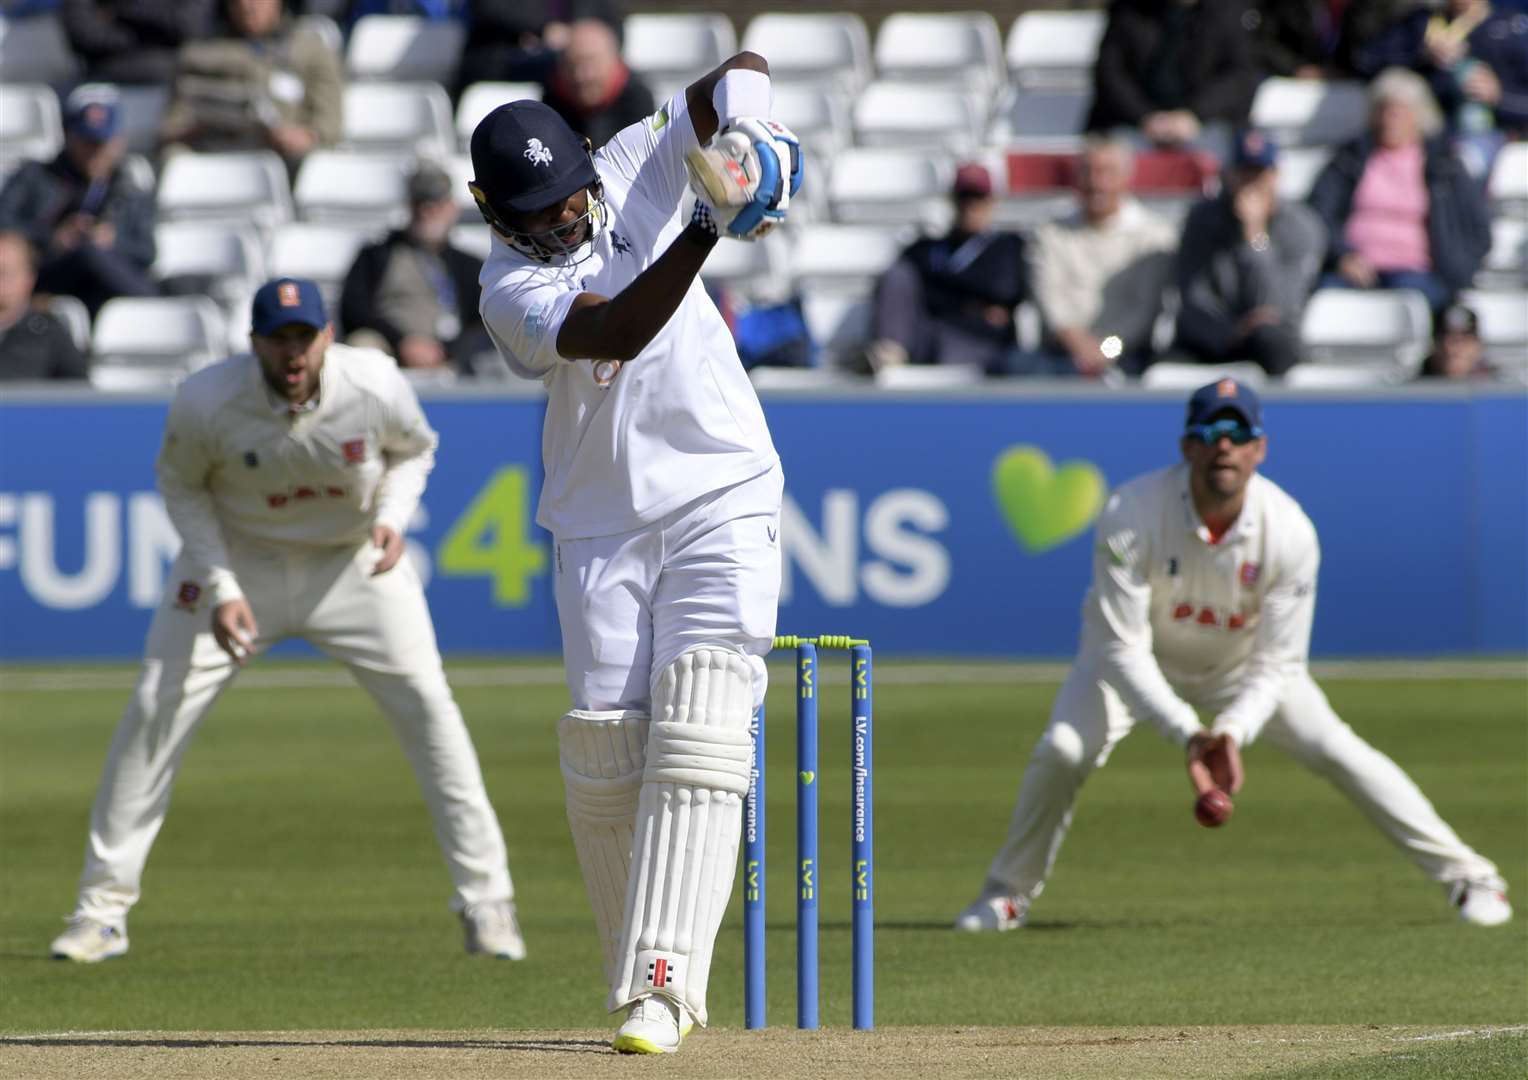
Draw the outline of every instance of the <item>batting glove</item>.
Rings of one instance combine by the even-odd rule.
[[[698,199],[708,206],[722,233],[737,239],[754,240],[768,233],[786,217],[791,197],[800,189],[804,166],[799,141],[788,129],[774,121],[746,118],[737,120],[718,135],[711,146],[691,151],[686,157],[686,168]]]

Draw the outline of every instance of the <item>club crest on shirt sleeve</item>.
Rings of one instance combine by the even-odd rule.
[[[344,441],[341,447],[346,464],[358,464],[364,461],[366,457],[366,443],[364,438],[357,438]]]

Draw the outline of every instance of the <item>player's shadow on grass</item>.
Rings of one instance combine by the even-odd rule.
[[[20,1037],[0,1036],[0,1047],[11,1045],[34,1046],[182,1049],[265,1048],[316,1048],[321,1047],[354,1048],[451,1049],[584,1053],[611,1053],[609,1041],[589,1039],[438,1039],[297,1039],[277,1040],[189,1037],[183,1038],[165,1037],[141,1039],[125,1038],[53,1037]]]

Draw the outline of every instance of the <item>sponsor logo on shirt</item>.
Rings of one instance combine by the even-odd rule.
[[[346,499],[350,490],[343,486],[331,485],[301,484],[290,487],[284,491],[267,493],[265,497],[269,509],[281,509],[296,503],[310,502],[321,499]]]
[[[1246,623],[1246,615],[1242,613],[1223,613],[1209,606],[1199,606],[1189,603],[1178,603],[1172,613],[1173,619],[1178,622],[1191,621],[1202,626],[1233,631],[1242,630]]]
[[[667,125],[669,118],[666,106],[658,111],[650,120],[652,131],[660,131]]]
[[[258,467],[259,461],[257,453],[253,451],[248,451],[243,454],[243,463],[246,468],[253,469]]]
[[[612,246],[618,254],[625,255],[630,255],[632,251],[632,247],[629,241],[618,233],[612,230],[610,234]]]
[[[525,323],[527,332],[533,337],[540,338],[545,334],[546,323],[551,307],[551,301],[546,301],[534,307],[527,313]]]
[[[1260,575],[1260,565],[1250,562],[1243,562],[1240,567],[1238,575],[1240,582],[1244,587],[1251,588],[1257,583]]]
[[[345,441],[341,446],[346,464],[357,464],[363,462],[366,456],[366,445],[364,437]]]
[[[183,581],[178,588],[174,604],[176,608],[194,613],[201,594],[201,587],[197,583],[189,581]]]
[[[1179,560],[1175,557],[1170,557],[1168,563],[1167,572],[1169,576],[1177,576],[1179,567]]]

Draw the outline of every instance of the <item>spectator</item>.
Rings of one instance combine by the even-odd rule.
[[[571,39],[571,23],[584,18],[596,18],[608,24],[620,39],[624,11],[621,0],[472,0],[459,78],[461,89],[480,81],[517,80],[539,81],[555,53],[565,48]]]
[[[154,296],[158,291],[148,272],[156,256],[153,233],[155,212],[151,176],[142,159],[124,157],[125,144],[120,132],[120,110],[113,88],[88,84],[72,92],[65,105],[65,145],[51,162],[25,162],[0,189],[0,228],[21,230],[41,254],[37,285],[40,292],[77,296],[93,314],[113,296]]]
[[[480,259],[450,244],[449,234],[459,215],[448,174],[434,163],[419,161],[408,181],[410,216],[407,226],[360,250],[342,288],[340,316],[348,344],[381,349],[394,357],[403,368],[436,369],[451,366],[469,368],[473,354],[493,350],[478,313]]]
[[[1100,376],[1116,367],[1131,374],[1140,371],[1149,359],[1152,333],[1170,279],[1178,235],[1173,225],[1141,207],[1126,191],[1133,164],[1130,147],[1120,139],[1091,136],[1078,161],[1075,182],[1079,204],[1078,213],[1036,228],[1030,247],[1029,280],[1045,328],[1041,353],[1025,358],[1020,371],[1035,374]]]
[[[32,309],[31,304],[36,277],[36,253],[24,234],[16,230],[0,231],[0,380],[82,379],[88,377],[88,363],[75,345],[68,330],[52,316]]]
[[[1485,380],[1495,378],[1496,372],[1485,358],[1484,347],[1478,332],[1478,321],[1475,311],[1462,304],[1452,304],[1438,317],[1433,350],[1424,362],[1419,377],[1461,380]]]
[[[1415,10],[1374,38],[1358,54],[1366,76],[1393,65],[1410,68],[1426,78],[1445,115],[1450,131],[1459,139],[1459,151],[1473,175],[1483,178],[1489,171],[1492,159],[1506,138],[1528,136],[1528,19],[1520,13],[1496,10],[1488,0],[1448,0],[1441,10]]]
[[[912,363],[976,366],[995,374],[1010,369],[1016,345],[1014,309],[1027,294],[1023,239],[1013,232],[992,229],[994,202],[991,177],[985,167],[971,162],[958,168],[951,193],[956,213],[950,231],[940,239],[921,238],[910,245],[879,281],[874,299],[872,341],[867,352],[873,369]]]
[[[545,90],[543,101],[556,111],[575,131],[589,139],[597,149],[623,128],[646,118],[656,110],[652,92],[622,61],[618,37],[607,22],[587,17],[571,24],[568,42],[542,80]]]
[[[1177,347],[1208,363],[1253,360],[1271,374],[1282,374],[1299,361],[1299,326],[1303,307],[1322,265],[1327,244],[1320,220],[1306,205],[1281,203],[1277,191],[1277,147],[1263,132],[1245,130],[1236,141],[1221,193],[1194,206],[1185,223],[1178,261],[1178,279],[1181,301],[1177,322]]]
[[[293,169],[314,147],[332,145],[341,136],[343,89],[341,61],[316,31],[287,16],[277,0],[223,0],[225,23],[216,37],[186,44],[181,51],[172,100],[161,130],[161,141],[169,147],[181,146],[198,151],[275,149]]]
[[[91,81],[168,86],[174,77],[180,46],[206,36],[211,29],[214,0],[64,0],[61,9],[62,23],[71,48],[84,63],[86,78]]]
[[[1215,0],[1113,0],[1095,68],[1095,94],[1086,129],[1092,133],[1124,127],[1135,130],[1153,145],[1172,147],[1194,144],[1211,150],[1223,150],[1232,129],[1246,124],[1259,74],[1251,39],[1241,23],[1242,5]]]
[[[1326,287],[1413,288],[1425,293],[1434,312],[1443,308],[1457,291],[1468,285],[1490,247],[1490,220],[1484,193],[1437,136],[1442,121],[1423,78],[1405,69],[1391,68],[1382,73],[1370,86],[1371,132],[1341,147],[1316,180],[1309,200],[1327,228]]]
[[[1351,77],[1354,73],[1354,54],[1392,22],[1417,6],[1419,0],[1262,0],[1245,11],[1243,21],[1254,34],[1259,69],[1266,75],[1302,78]]]

